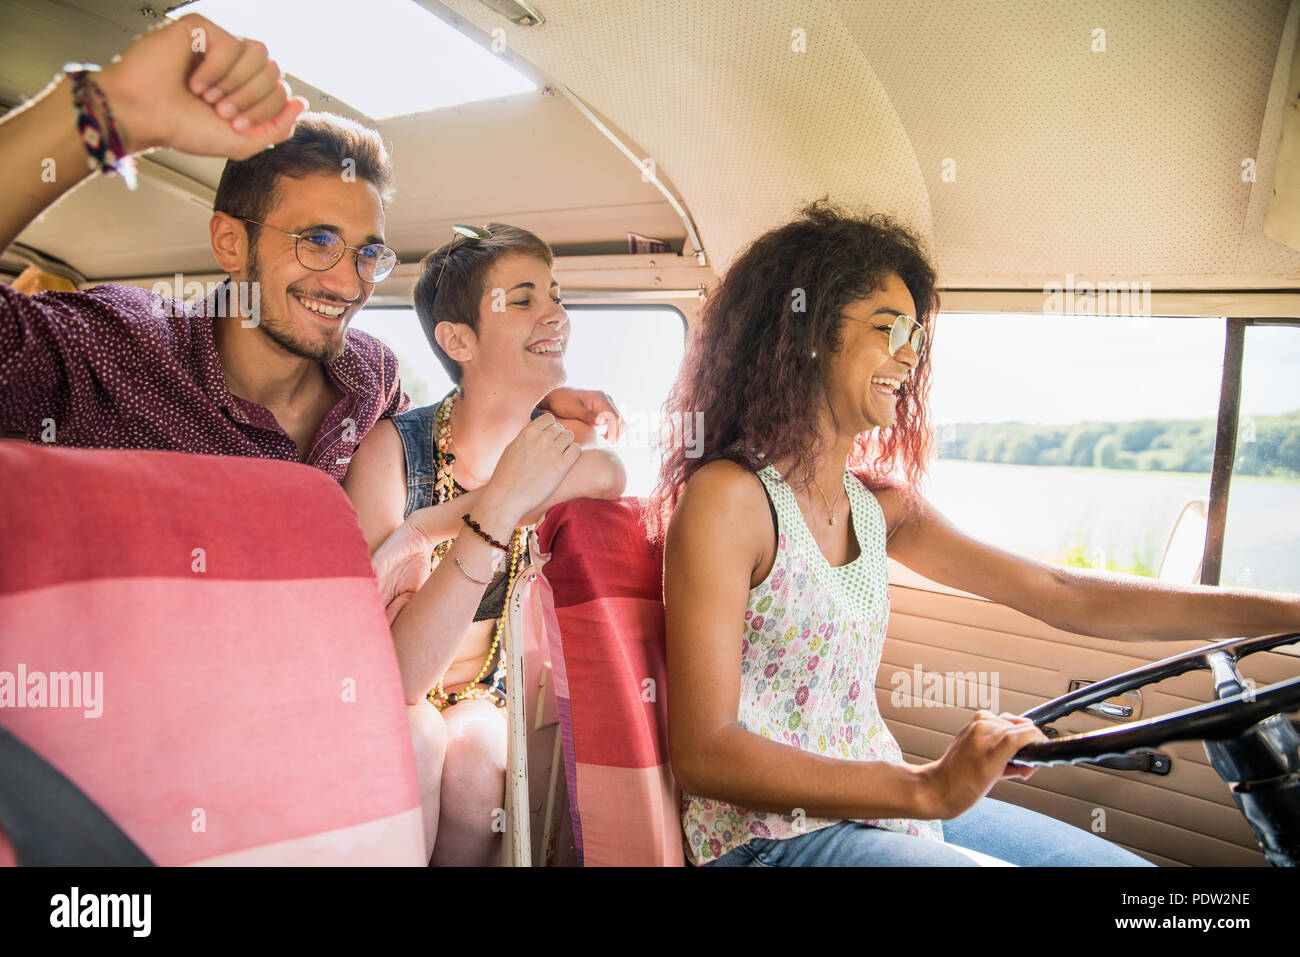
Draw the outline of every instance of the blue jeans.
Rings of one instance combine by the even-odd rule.
[[[961,846],[1021,866],[1152,866],[1149,862],[1089,832],[1006,802],[983,798],[968,812],[943,824],[945,843]],[[788,839],[755,839],[712,862],[710,866],[978,866],[975,861],[940,842],[844,820],[837,824]]]

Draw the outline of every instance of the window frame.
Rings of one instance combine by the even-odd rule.
[[[684,344],[689,333],[689,322],[684,312],[677,306],[669,302],[604,302],[597,298],[569,296],[562,292],[561,296],[566,313],[574,311],[582,311],[655,312],[670,310],[677,314],[682,323]]]
[[[1205,547],[1203,554],[1201,584],[1219,586],[1220,582],[1229,495],[1236,456],[1246,329],[1251,326],[1290,326],[1300,328],[1300,317],[1228,317],[1226,321],[1223,367],[1215,442],[1212,464]]]

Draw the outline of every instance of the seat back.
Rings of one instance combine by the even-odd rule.
[[[395,655],[356,516],[337,483],[315,469],[286,462],[148,451],[71,450],[2,441],[0,456],[0,724],[76,784],[157,864],[423,864],[423,838],[413,752]],[[0,837],[0,855],[14,856],[9,842]]]
[[[532,587],[549,652],[549,684],[554,692],[573,842],[579,862],[585,865],[679,866],[684,863],[680,820],[680,795],[672,776],[668,755],[664,618],[662,600],[662,554],[648,544],[641,523],[643,500],[628,497],[617,501],[577,500],[552,508],[537,532],[539,577]]]
[[[519,573],[508,599],[504,644],[511,692],[506,705],[509,730],[505,806],[507,825],[501,863],[505,866],[571,866],[577,862],[563,777],[564,764],[549,642],[542,619],[542,591],[548,589],[532,563]],[[539,552],[534,543],[530,551]]]

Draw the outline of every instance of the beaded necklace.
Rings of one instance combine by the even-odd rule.
[[[499,661],[493,673],[492,688],[480,684],[496,660],[508,612],[508,597],[514,584],[530,528],[522,527],[514,529],[509,544],[509,563],[506,592],[507,602],[497,620],[491,645],[485,661],[479,673],[464,690],[449,694],[445,692],[441,678],[425,697],[440,711],[461,701],[472,699],[490,699],[499,707],[505,707],[505,699],[495,686],[505,675],[504,659]],[[434,429],[436,452],[436,475],[434,491],[436,505],[446,502],[459,495],[454,482],[451,425],[451,415],[455,400],[463,393],[458,389],[445,399],[436,415]],[[434,554],[438,562],[442,561],[452,544],[452,540],[445,540],[435,547]]]

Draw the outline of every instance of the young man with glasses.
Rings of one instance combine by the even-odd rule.
[[[230,280],[206,299],[188,307],[138,288],[106,283],[87,292],[47,293],[30,297],[0,283],[0,427],[64,446],[158,449],[274,458],[310,464],[343,481],[356,448],[376,423],[410,405],[399,383],[396,357],[379,341],[347,326],[398,261],[384,240],[385,207],[392,194],[391,164],[378,133],[338,116],[302,113],[307,103],[291,94],[262,44],[231,36],[200,16],[190,15],[147,34],[102,71],[72,66],[36,100],[0,121],[0,180],[7,188],[0,210],[0,251],[40,213],[97,170],[134,180],[130,154],[158,147],[227,158],[209,224],[212,253]],[[430,535],[469,508],[492,523],[500,510],[533,512],[562,485],[564,499],[592,493],[590,469],[574,468],[580,455],[571,433],[547,414],[525,429],[502,464],[488,500],[479,488],[443,507],[424,510],[425,525],[397,536],[375,569],[392,617],[414,593],[401,594],[398,572],[415,566],[417,582],[429,576]],[[554,415],[595,424],[604,420],[615,438],[622,423],[605,394],[555,388],[545,398]],[[427,733],[430,705],[409,709],[420,763],[422,798],[437,791],[441,757]],[[437,822],[436,796],[427,821]]]
[[[8,187],[0,215],[0,250],[6,247],[38,214],[99,169],[132,180],[131,154],[162,146],[196,155],[228,157],[209,224],[211,248],[230,285],[188,308],[134,287],[108,284],[83,292],[26,296],[0,284],[0,427],[57,445],[167,449],[199,453],[245,455],[305,462],[342,481],[355,448],[377,420],[407,407],[394,355],[376,339],[346,328],[397,260],[382,238],[393,175],[379,134],[341,117],[306,113],[304,99],[293,97],[263,45],[232,36],[198,15],[190,15],[141,37],[103,71],[72,65],[36,100],[0,121],[0,180]],[[609,406],[601,394],[564,391],[550,400],[557,415],[593,420]]]

